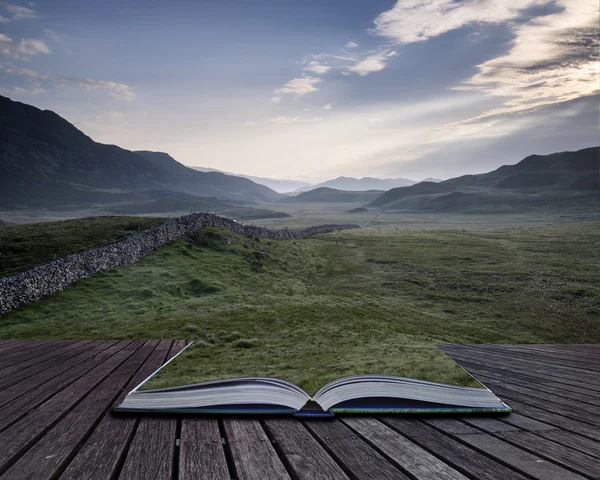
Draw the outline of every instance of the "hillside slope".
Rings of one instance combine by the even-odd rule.
[[[532,155],[513,165],[504,165],[489,173],[462,176],[438,183],[424,182],[412,186],[392,189],[370,203],[369,207],[377,207],[387,210],[459,212],[490,212],[527,210],[532,208],[571,209],[581,208],[587,210],[598,209],[600,198],[600,147],[594,147],[572,152],[563,152],[546,155]]]
[[[258,184],[266,186],[275,191],[281,193],[290,193],[304,187],[312,187],[309,182],[291,179],[285,179],[261,177],[243,174],[239,174],[212,168],[194,166],[190,166],[192,169],[203,172],[213,172],[222,173],[227,175],[246,178]]]
[[[176,162],[152,162],[140,155],[116,146],[97,143],[56,113],[31,106],[0,96],[0,200],[0,204],[59,202],[85,203],[135,200],[148,196],[149,191],[168,191],[229,199],[252,200],[276,200],[281,196],[268,188],[240,178],[194,171]]]

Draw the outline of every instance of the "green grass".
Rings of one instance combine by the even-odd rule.
[[[189,360],[173,371],[168,383],[189,382],[243,375],[280,376],[313,391],[327,381],[353,373],[387,373],[467,385],[470,379],[434,346],[440,343],[589,343],[600,342],[600,222],[582,222],[539,228],[513,228],[490,231],[363,229],[333,233],[296,241],[261,241],[263,251],[250,240],[219,229],[200,229],[190,244],[180,239],[146,257],[134,266],[122,267],[79,282],[65,290],[0,316],[0,338],[183,338],[197,340]]]
[[[0,225],[0,277],[12,275],[49,262],[55,258],[59,258],[70,254],[120,240],[141,230],[162,224],[167,219],[161,218],[127,217],[90,217],[87,218],[44,223],[13,225]]]

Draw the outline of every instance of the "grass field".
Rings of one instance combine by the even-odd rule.
[[[388,373],[432,380],[468,384],[470,379],[435,348],[438,343],[600,342],[600,222],[581,222],[538,228],[523,227],[484,231],[371,228],[334,233],[297,241],[260,241],[263,251],[254,241],[216,229],[200,229],[190,244],[180,239],[148,256],[133,266],[120,268],[80,282],[63,291],[0,316],[0,338],[187,338],[197,340],[192,362],[184,363],[173,375],[171,382],[186,382],[243,375],[281,376],[312,390],[333,379],[352,373]]]
[[[30,224],[0,225],[0,277],[12,275],[49,262],[55,258],[59,258],[67,255],[117,241],[144,229],[153,227],[165,222],[165,218],[129,217],[90,217],[88,218],[44,223]]]

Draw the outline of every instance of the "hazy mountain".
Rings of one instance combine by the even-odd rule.
[[[165,152],[137,151],[135,153],[141,156],[162,170],[169,173],[172,180],[192,193],[220,197],[224,197],[223,192],[228,192],[227,198],[274,201],[279,199],[283,196],[269,188],[242,177],[229,175],[219,172],[201,172],[183,165]]]
[[[496,212],[501,211],[519,211],[541,208],[559,210],[563,208],[600,209],[600,147],[594,147],[572,152],[564,152],[547,155],[532,155],[513,165],[506,165],[488,173],[462,176],[437,183],[424,182],[411,186],[393,189],[386,192],[368,206],[389,210],[424,211]]]
[[[442,179],[432,178],[434,177],[429,177],[421,181],[424,182],[431,182],[438,183],[443,181]]]
[[[415,181],[402,178],[394,178],[382,179],[370,177],[364,177],[359,179],[351,177],[341,177],[330,180],[314,185],[301,187],[294,192],[297,193],[304,192],[322,187],[331,188],[339,190],[352,191],[358,191],[379,190],[386,191],[393,188],[412,185],[416,183]]]
[[[282,199],[281,202],[290,203],[365,203],[370,202],[380,196],[383,192],[379,190],[361,191],[345,191],[324,187],[320,187],[315,189]]]
[[[192,169],[204,172],[217,172],[249,179],[256,183],[266,186],[279,193],[285,193],[292,192],[303,187],[311,186],[310,183],[302,181],[290,179],[277,179],[264,177],[260,177],[242,174],[238,174],[211,168],[193,166]]]
[[[0,203],[5,205],[26,204],[50,202],[71,203],[109,202],[148,197],[154,191],[170,191],[229,199],[250,200],[277,200],[282,196],[268,188],[246,179],[215,173],[203,173],[187,168],[166,155],[149,160],[143,156],[116,146],[97,143],[60,116],[48,110],[43,110],[0,96]]]

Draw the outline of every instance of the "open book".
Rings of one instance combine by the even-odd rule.
[[[337,379],[325,385],[312,395],[294,383],[277,378],[251,377],[218,380],[165,388],[143,389],[144,385],[173,360],[175,356],[128,394],[121,404],[115,407],[115,411],[144,412],[218,414],[293,414],[297,416],[330,416],[337,413],[456,413],[510,412],[511,408],[498,399],[489,389],[451,385],[388,375],[356,375]]]

